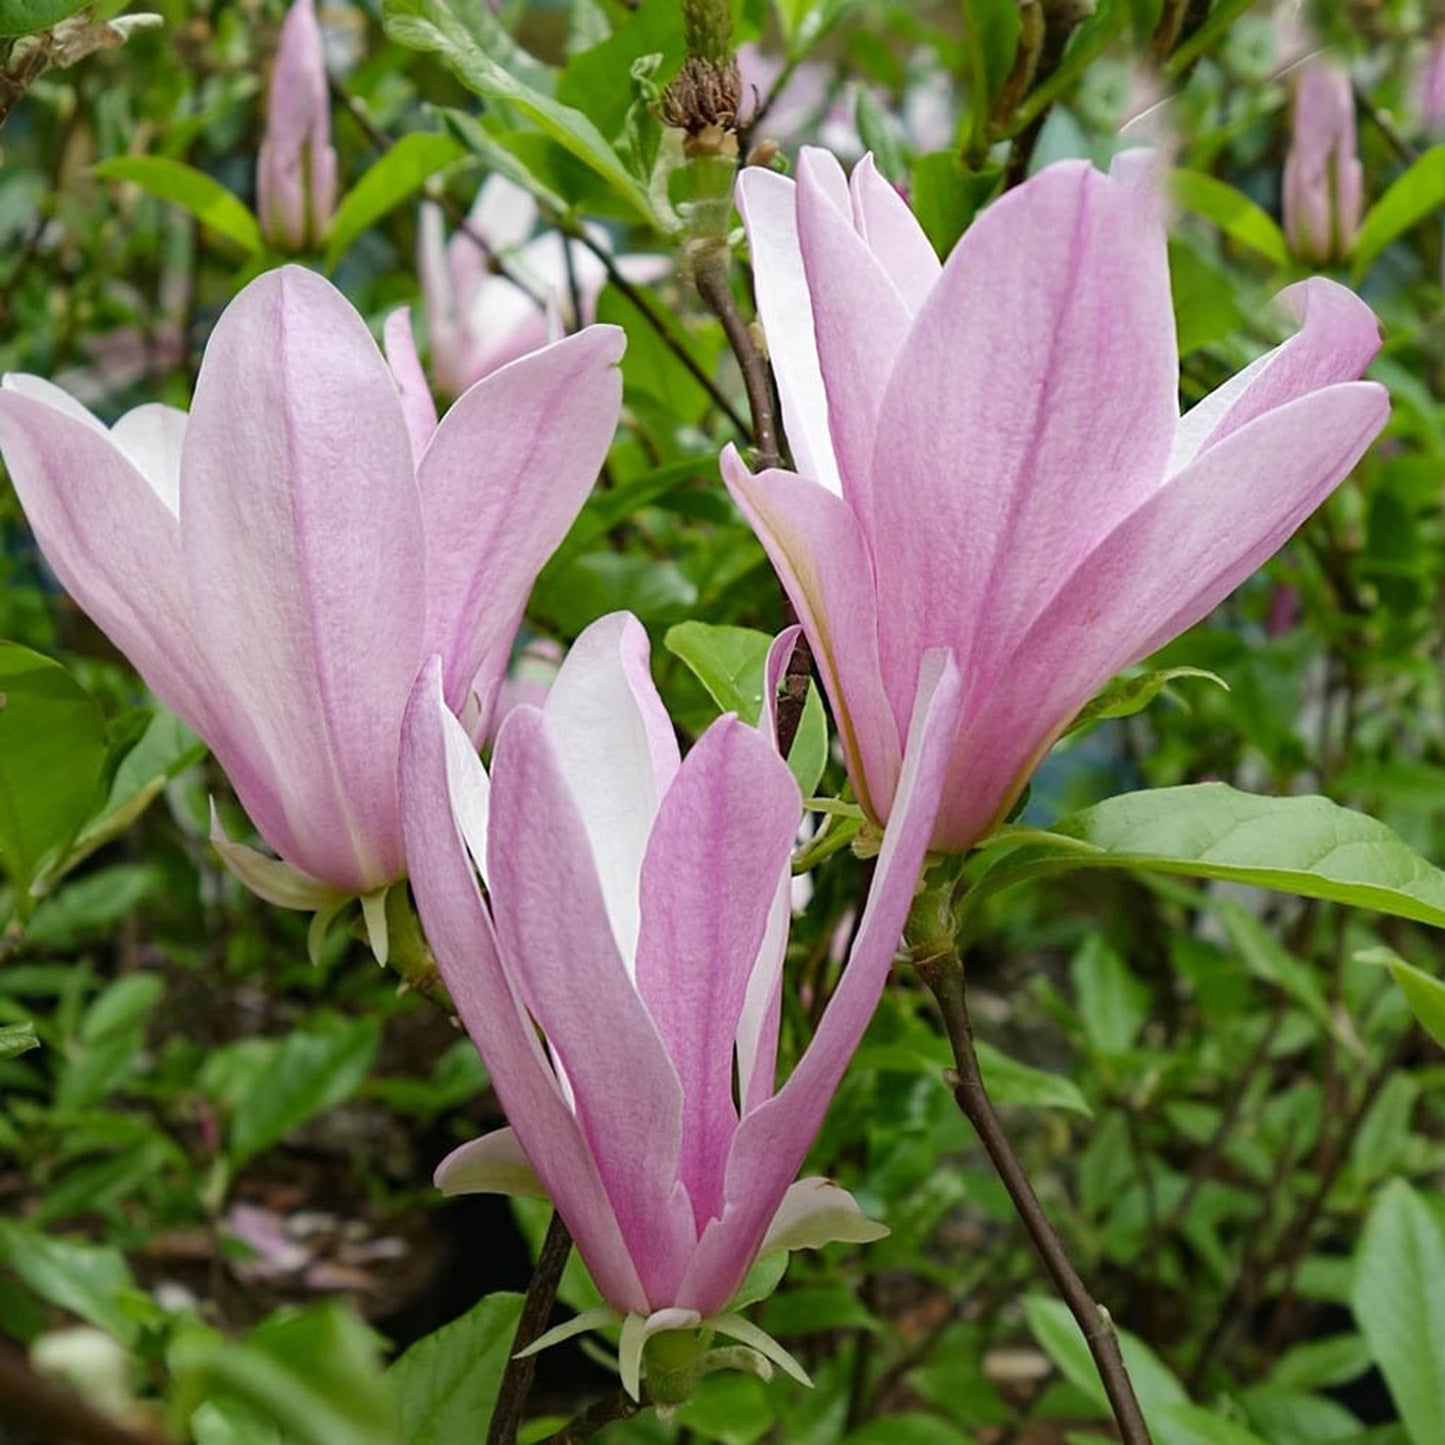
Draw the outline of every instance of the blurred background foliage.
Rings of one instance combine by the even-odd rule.
[[[268,909],[221,870],[208,844],[208,799],[225,781],[46,574],[9,489],[0,489],[0,690],[28,705],[0,711],[0,1332],[117,1416],[200,1443],[479,1440],[507,1339],[543,1217],[434,1195],[429,1172],[451,1145],[496,1121],[496,1104],[472,1049],[433,1004],[403,992],[341,928],[310,965],[303,917]],[[1176,148],[1171,250],[1185,402],[1192,402],[1284,334],[1267,298],[1300,274],[1278,222],[1294,63],[1325,44],[1354,80],[1368,214],[1353,252],[1337,263],[1382,317],[1394,419],[1354,476],[1267,569],[1150,665],[1207,668],[1229,686],[1179,680],[1145,711],[1075,733],[1037,776],[1027,817],[1043,822],[1127,788],[1221,779],[1252,791],[1324,794],[1377,815],[1429,858],[1445,862],[1445,328],[1440,324],[1445,121],[1426,81],[1445,18],[1421,0],[1361,0],[1312,12],[1233,0],[741,0],[733,9],[752,121],[745,142],[872,151],[945,250],[997,189],[1061,155],[1108,156],[1138,135]],[[968,967],[986,1067],[1024,1161],[1081,1270],[1127,1334],[1136,1381],[1159,1445],[1445,1441],[1445,1069],[1391,970],[1429,1021],[1440,944],[1428,929],[1228,886],[1086,871],[1009,890],[986,904]],[[501,170],[538,196],[541,231],[588,232],[601,254],[663,257],[648,281],[608,281],[595,310],[628,330],[624,421],[598,490],[535,591],[528,635],[565,645],[594,616],[629,607],[648,625],[663,691],[685,735],[736,701],[737,678],[690,667],[688,621],[776,631],[778,587],[715,471],[745,401],[721,332],[679,269],[677,148],[652,106],[684,54],[674,0],[483,4],[481,0],[322,0],[344,202],[327,248],[307,261],[330,274],[376,327],[392,306],[419,307],[418,200],[428,193],[458,222],[486,174]],[[758,1318],[808,1365],[817,1388],[715,1375],[673,1421],[626,1421],[605,1440],[1028,1445],[1110,1439],[1099,1383],[941,1078],[948,1054],[920,990],[900,976],[847,1078],[809,1167],[838,1175],[893,1232],[883,1243],[798,1260]],[[40,37],[1,38],[0,367],[54,377],[108,418],[144,400],[186,403],[217,312],[272,256],[250,222],[266,78],[284,9],[278,0],[157,1],[159,19],[28,78]],[[790,952],[789,1038],[806,1038],[857,904],[863,867],[844,850],[819,869]],[[537,1439],[606,1388],[605,1372],[578,1350],[544,1356]],[[572,1309],[593,1301],[575,1261],[562,1295]],[[0,1412],[0,1441],[34,1441]],[[104,25],[113,3],[61,23]],[[817,791],[842,787],[835,757]]]

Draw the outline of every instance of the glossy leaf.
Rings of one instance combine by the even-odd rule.
[[[378,1045],[379,1029],[376,1019],[361,1019],[323,1031],[291,1033],[283,1039],[246,1039],[213,1054],[202,1073],[201,1085],[229,1108],[228,1155],[237,1166],[277,1141],[311,1117],[349,1097],[364,1079]]]
[[[1235,188],[1207,173],[1177,169],[1170,173],[1169,187],[1172,197],[1184,208],[1213,223],[1231,239],[1253,251],[1280,269],[1287,267],[1290,261],[1288,244],[1281,228],[1260,206]]]
[[[1173,682],[1181,678],[1197,678],[1209,681],[1228,691],[1228,684],[1218,675],[1203,669],[1181,666],[1149,672],[1137,677],[1125,679],[1112,685],[1083,708],[1068,731],[1072,732],[1097,721],[1132,716],[1143,710]]]
[[[0,0],[0,36],[16,36],[30,34],[53,26],[83,8],[87,0]]]
[[[1445,1338],[1445,1228],[1423,1198],[1403,1180],[1386,1184],[1367,1220],[1356,1256],[1352,1302],[1355,1316],[1370,1346],[1410,1435],[1417,1442],[1445,1440],[1445,1356],[1439,1345]]]
[[[767,634],[751,629],[689,621],[672,626],[665,635],[665,646],[694,673],[722,712],[733,712],[755,727],[761,714],[764,666],[772,640]],[[813,794],[826,764],[828,743],[825,714],[817,687],[810,686],[802,718],[787,761],[805,798]]]
[[[0,863],[17,887],[22,915],[28,911],[27,888],[40,871],[72,838],[95,803],[105,757],[104,722],[97,704],[59,664],[13,643],[0,643]]]
[[[250,255],[259,255],[265,248],[257,219],[239,198],[206,173],[177,160],[160,156],[121,156],[104,160],[93,167],[94,173],[104,179],[136,184],[147,193],[185,209],[213,231],[231,241]]]
[[[387,1374],[398,1402],[403,1430],[408,1445],[450,1445],[459,1440],[483,1439],[493,1411],[523,1299],[517,1294],[495,1294],[485,1297],[467,1313],[413,1344],[392,1366]]]
[[[1401,175],[1395,180],[1365,216],[1353,248],[1353,272],[1356,282],[1388,245],[1410,228],[1434,213],[1445,203],[1445,145],[1437,145],[1424,153]]]
[[[1384,824],[1317,796],[1271,797],[1244,793],[1221,783],[1205,783],[1120,795],[1062,820],[1051,830],[1003,828],[985,846],[1022,844],[986,870],[972,892],[972,903],[1026,879],[1083,867],[1109,867],[1224,880],[1352,905],[1445,927],[1445,874],[1425,861]]]
[[[338,204],[327,236],[326,267],[333,270],[338,261],[362,233],[419,189],[429,177],[465,156],[464,148],[450,135],[414,131],[401,137],[365,172]]]
[[[17,1023],[0,1025],[0,1059],[6,1059],[39,1047],[39,1043],[33,1022],[26,1021]]]
[[[556,100],[551,93],[550,73],[535,63],[516,63],[517,52],[500,23],[482,0],[385,0],[384,21],[388,35],[400,45],[440,55],[463,83],[484,99],[510,104],[606,181],[648,221],[656,220],[646,187],[628,171],[607,140],[585,114]],[[514,58],[510,68],[499,56]]]

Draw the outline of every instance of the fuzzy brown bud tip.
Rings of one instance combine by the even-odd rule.
[[[682,129],[695,139],[709,132],[731,133],[736,130],[742,94],[741,76],[735,60],[730,59],[721,64],[698,56],[688,56],[676,77],[663,91],[660,107],[661,117],[665,124]]]

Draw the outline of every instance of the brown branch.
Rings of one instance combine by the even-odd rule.
[[[0,1352],[0,1402],[5,1407],[0,1413],[5,1421],[27,1427],[45,1439],[69,1441],[71,1445],[165,1445],[165,1438],[152,1430],[128,1426],[93,1409],[72,1391],[36,1372],[16,1351],[4,1347]]]
[[[541,1335],[550,1317],[563,1271],[572,1249],[572,1239],[559,1213],[554,1210],[537,1261],[512,1341],[512,1352],[506,1365],[487,1436],[487,1445],[514,1445],[523,1418],[535,1371],[536,1356],[518,1354]]]
[[[967,1004],[962,960],[950,943],[940,950],[924,946],[914,955],[915,968],[937,1003],[955,1059],[954,1094],[956,1102],[977,1133],[1052,1282],[1078,1324],[1100,1376],[1124,1445],[1153,1445],[1121,1352],[1110,1313],[1093,1299],[1070,1260],[1009,1141],[984,1084],[976,1054]]]
[[[583,1445],[599,1431],[610,1424],[631,1418],[644,1407],[622,1391],[595,1402],[561,1429],[545,1439],[541,1445]]]
[[[758,464],[764,471],[780,466],[780,449],[772,399],[771,379],[765,362],[754,341],[750,328],[739,310],[728,279],[726,260],[715,261],[710,260],[697,267],[695,281],[699,294],[718,318],[741,371],[752,417],[752,436],[758,455]]]

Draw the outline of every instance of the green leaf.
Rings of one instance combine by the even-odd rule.
[[[221,1406],[232,1403],[276,1426],[291,1445],[404,1445],[393,1393],[380,1365],[381,1341],[357,1316],[337,1302],[303,1311],[287,1311],[271,1317],[242,1342],[230,1341],[209,1330],[192,1329],[180,1335],[171,1348],[170,1363],[182,1404],[189,1399],[192,1409],[211,1396]]]
[[[1271,1445],[1248,1429],[1204,1407],[1190,1403],[1163,1406],[1158,1433],[1162,1445],[1167,1441],[1174,1445]]]
[[[311,1117],[349,1097],[362,1082],[374,1056],[379,1038],[379,1024],[369,1017],[312,1033],[294,1032],[282,1040],[249,1038],[212,1053],[200,1076],[200,1087],[229,1107],[228,1155],[236,1167],[277,1141]]]
[[[792,1288],[772,1296],[763,1310],[759,1322],[768,1333],[780,1338],[844,1329],[880,1330],[880,1323],[863,1304],[852,1286],[841,1281],[830,1284]]]
[[[0,0],[0,36],[14,36],[30,34],[53,26],[80,10],[89,0]]]
[[[165,989],[160,975],[153,973],[136,973],[123,976],[106,986],[87,1009],[76,1037],[68,1049],[69,1055],[56,1092],[56,1104],[59,1109],[79,1110],[101,1102],[129,1073],[144,1044],[148,1017]]]
[[[1356,1257],[1352,1303],[1355,1316],[1372,1350],[1408,1432],[1416,1442],[1445,1440],[1445,1312],[1445,1230],[1428,1204],[1403,1180],[1394,1180],[1383,1189],[1366,1222]]]
[[[240,199],[205,172],[171,158],[154,156],[123,156],[100,161],[91,170],[104,179],[133,183],[159,199],[181,206],[213,231],[234,243],[249,255],[260,255],[265,249],[257,219]]]
[[[94,804],[105,759],[104,721],[96,703],[61,665],[14,643],[0,643],[0,859],[16,889],[22,916],[29,911],[28,888],[46,862],[71,840]]]
[[[991,844],[1025,844],[1002,857],[982,875],[965,901],[971,904],[1026,879],[1079,868],[1106,867],[1227,880],[1351,905],[1445,927],[1445,875],[1421,858],[1384,824],[1317,796],[1271,797],[1243,793],[1221,783],[1205,783],[1121,795],[1066,818],[1047,831],[1005,827],[994,834]]]
[[[466,151],[452,135],[412,131],[399,139],[363,174],[338,205],[327,236],[325,266],[332,271],[342,255],[365,230],[415,192],[432,175],[466,156]]]
[[[773,641],[769,634],[751,629],[689,621],[672,626],[665,635],[664,645],[694,673],[722,712],[735,712],[746,723],[756,726],[761,713],[766,658]],[[826,719],[817,687],[810,687],[802,719],[787,761],[805,798],[813,795],[827,761]]]
[[[1075,955],[1070,970],[1080,1019],[1090,1045],[1104,1055],[1121,1055],[1130,1049],[1149,1012],[1152,1000],[1151,990],[1130,971],[1123,958],[1097,933],[1091,933]]]
[[[973,1437],[963,1433],[955,1426],[936,1417],[913,1412],[890,1414],[885,1418],[872,1421],[844,1437],[843,1445],[969,1445]]]
[[[1389,969],[1417,1021],[1438,1045],[1445,1049],[1445,983],[1417,968],[1386,948],[1364,950],[1355,956],[1362,961],[1384,963]]]
[[[1268,1377],[1269,1387],[1284,1390],[1314,1390],[1347,1383],[1366,1372],[1371,1362],[1368,1344],[1359,1334],[1349,1333],[1304,1342],[1289,1349],[1276,1361]]]
[[[414,1343],[387,1372],[398,1401],[404,1436],[409,1445],[452,1445],[459,1440],[483,1440],[490,1422],[523,1300],[519,1294],[496,1294],[485,1297],[466,1314]]]
[[[984,1082],[995,1104],[1040,1108],[1057,1108],[1089,1116],[1093,1113],[1080,1091],[1068,1078],[1018,1062],[982,1040],[976,1040],[975,1048]]]
[[[1041,1295],[1026,1295],[1022,1305],[1033,1337],[1070,1382],[1082,1390],[1101,1411],[1108,1414],[1108,1397],[1077,1323],[1062,1299],[1046,1299]],[[1189,1396],[1161,1359],[1145,1344],[1122,1329],[1118,1333],[1118,1344],[1145,1417],[1155,1433],[1157,1445],[1169,1445],[1169,1438],[1159,1427],[1159,1415],[1170,1406],[1189,1404]]]
[[[135,1288],[126,1262],[118,1250],[58,1238],[0,1218],[0,1265],[7,1266],[38,1296],[125,1341],[135,1336],[136,1324],[124,1308],[123,1297]]]
[[[987,116],[988,107],[1000,90],[1012,67],[1021,31],[1019,8],[1015,0],[962,0],[966,42],[971,70],[971,104],[975,114],[975,132],[981,134],[980,126]]]
[[[1370,265],[1389,244],[1406,231],[1438,210],[1445,201],[1445,145],[1437,145],[1424,153],[1390,186],[1366,215],[1358,233],[1352,253],[1353,277],[1356,285]]]
[[[0,1059],[6,1059],[39,1047],[39,1043],[33,1022],[26,1021],[18,1023],[0,1025]]]
[[[485,100],[509,103],[611,185],[649,224],[660,225],[646,188],[624,165],[614,150],[587,115],[553,98],[551,71],[520,56],[504,28],[482,0],[384,0],[384,26],[389,37],[403,46],[440,55],[461,81]]]
[[[1213,223],[1232,239],[1262,256],[1276,267],[1285,268],[1291,263],[1288,243],[1280,227],[1260,206],[1230,185],[1206,173],[1176,168],[1169,174],[1169,188],[1174,199],[1186,209]]]
[[[1097,721],[1132,716],[1143,710],[1172,682],[1180,678],[1200,678],[1216,684],[1227,692],[1230,686],[1214,672],[1187,666],[1180,666],[1150,672],[1115,683],[1091,701],[1082,709],[1069,728],[1070,732]]]
[[[975,172],[968,168],[955,150],[928,153],[917,158],[912,168],[912,204],[916,216],[938,255],[946,257],[983,205],[992,197],[1003,177],[1002,166],[990,164]]]

